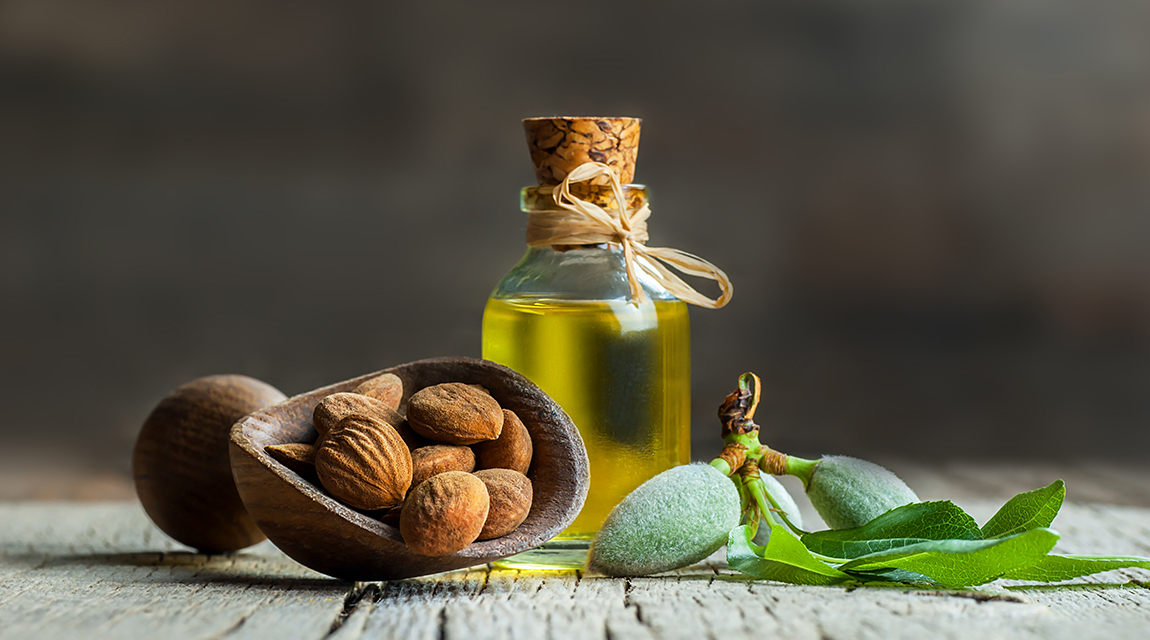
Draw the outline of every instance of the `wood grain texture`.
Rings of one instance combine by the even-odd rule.
[[[138,435],[133,455],[133,473],[138,496],[153,521],[169,535],[185,544],[209,552],[230,552],[252,545],[265,538],[245,509],[233,481],[228,450],[229,435],[233,425],[248,413],[284,400],[286,396],[277,389],[261,381],[241,375],[216,375],[199,378],[180,386],[160,401],[147,418]]]
[[[384,637],[473,640],[486,638],[627,639],[721,638],[725,640],[776,638],[821,640],[979,637],[1033,639],[1140,638],[1150,629],[1150,571],[1117,570],[1057,587],[1000,581],[975,590],[931,590],[892,588],[801,587],[748,579],[727,569],[721,552],[697,565],[656,577],[625,579],[595,577],[576,572],[518,572],[484,566],[433,577],[353,584],[332,580],[297,564],[267,542],[226,557],[191,553],[162,534],[134,502],[44,503],[0,503],[0,638],[18,640],[83,637],[87,639],[284,638],[349,640]],[[1063,534],[1058,551],[1150,555],[1150,508],[1069,502],[1052,525]],[[999,498],[960,498],[960,504],[982,522],[1000,505]],[[918,477],[940,492],[960,493],[963,485],[946,480],[947,471],[931,477],[925,467]],[[982,466],[981,479],[1009,483],[1013,470]],[[1081,492],[1106,492],[1109,480],[1081,480]],[[1125,478],[1150,483],[1150,471],[1130,471]],[[1084,478],[1092,473],[1076,467],[1066,474]]]
[[[553,537],[570,523],[583,505],[588,485],[588,464],[585,450],[576,429],[562,409],[529,380],[511,370],[491,362],[464,358],[444,358],[418,361],[315,390],[246,417],[232,431],[231,449],[233,473],[242,499],[262,531],[291,558],[326,574],[350,580],[396,579],[444,572],[487,562],[530,549]],[[407,548],[397,528],[347,507],[271,458],[265,450],[266,445],[312,441],[317,436],[310,419],[315,406],[327,395],[348,390],[381,373],[391,373],[401,378],[406,401],[411,394],[428,386],[449,381],[483,385],[501,405],[517,414],[532,437],[535,454],[530,474],[535,493],[530,514],[518,529],[502,538],[476,542],[456,553],[437,557],[420,556]]]

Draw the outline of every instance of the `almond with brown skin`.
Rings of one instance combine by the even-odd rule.
[[[317,478],[315,468],[315,456],[318,449],[313,445],[301,443],[287,443],[276,445],[270,445],[266,447],[267,453],[274,459],[306,479],[314,482]]]
[[[533,454],[533,445],[527,429],[513,411],[503,409],[504,420],[500,436],[495,440],[473,444],[477,462],[477,467],[481,469],[492,469],[496,468],[511,469],[526,475],[529,469]]]
[[[402,502],[412,480],[412,461],[410,452],[400,436],[389,424],[372,415],[352,414],[340,420],[323,439],[316,456],[316,471],[322,486],[334,497],[357,509],[376,510],[396,506]]]
[[[492,396],[467,384],[459,383],[444,383],[422,389],[409,397],[407,409],[407,418],[410,425],[417,433],[436,442],[466,445],[499,438],[504,418],[502,409]]]
[[[315,408],[313,412],[313,423],[319,435],[318,446],[322,443],[324,435],[328,433],[334,425],[348,415],[358,414],[376,417],[395,428],[404,418],[379,400],[356,393],[341,392],[326,396]]]
[[[471,472],[475,467],[475,455],[469,447],[458,445],[432,445],[415,449],[411,452],[413,467],[412,489],[433,476],[448,471],[456,471]]]
[[[429,556],[441,556],[457,552],[475,541],[483,529],[489,511],[489,497],[485,483],[474,475],[459,471],[449,471],[432,477],[415,488],[404,503],[400,516],[400,532],[407,546],[417,554]]]
[[[398,410],[403,394],[403,385],[401,379],[394,374],[386,373],[363,382],[354,389],[354,393],[371,397],[380,401],[393,410]]]
[[[526,518],[530,511],[533,495],[531,480],[521,473],[507,469],[484,469],[473,474],[482,481],[488,490],[490,504],[488,516],[477,540],[487,540],[500,537],[514,531]]]

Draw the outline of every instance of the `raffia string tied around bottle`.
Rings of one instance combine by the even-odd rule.
[[[647,223],[651,211],[645,203],[636,209],[628,210],[619,177],[608,165],[598,162],[585,162],[569,172],[559,185],[552,187],[556,209],[530,212],[527,234],[527,245],[534,247],[610,243],[622,245],[632,300],[645,304],[648,299],[637,277],[637,270],[641,270],[657,281],[670,293],[682,301],[702,307],[716,309],[725,306],[733,296],[733,286],[727,275],[715,265],[697,256],[672,248],[645,246],[648,240]],[[598,205],[582,200],[571,193],[571,184],[590,182],[602,176],[607,178],[614,195],[615,210],[608,210]],[[716,281],[722,291],[718,299],[711,299],[697,291],[668,269],[663,262],[683,273]]]

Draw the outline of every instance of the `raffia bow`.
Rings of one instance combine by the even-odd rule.
[[[636,269],[640,269],[656,280],[670,293],[679,299],[698,306],[715,309],[725,306],[733,296],[733,286],[726,274],[715,265],[697,256],[672,248],[648,247],[644,244],[648,239],[646,222],[652,212],[646,204],[633,211],[628,211],[618,176],[608,165],[597,162],[587,162],[574,169],[552,192],[557,209],[531,212],[527,233],[527,245],[537,246],[615,243],[622,245],[632,300],[645,304],[648,299],[637,277]],[[612,212],[571,195],[570,184],[590,181],[603,175],[609,179],[618,211]],[[711,299],[698,292],[663,265],[661,261],[686,274],[715,280],[722,291],[718,299]]]

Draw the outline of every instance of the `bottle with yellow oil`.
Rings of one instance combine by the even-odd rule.
[[[493,290],[483,316],[482,357],[511,367],[541,387],[567,412],[583,437],[590,464],[590,489],[582,512],[568,528],[545,546],[507,559],[500,564],[518,568],[582,568],[589,543],[613,507],[641,483],[665,469],[690,462],[690,334],[686,301],[716,307],[730,299],[730,286],[722,272],[705,261],[671,249],[646,249],[647,188],[632,182],[640,122],[633,118],[534,118],[523,121],[540,185],[521,190],[521,209],[529,215],[527,252]],[[657,263],[656,259],[720,281],[724,295],[716,302],[703,297]]]

